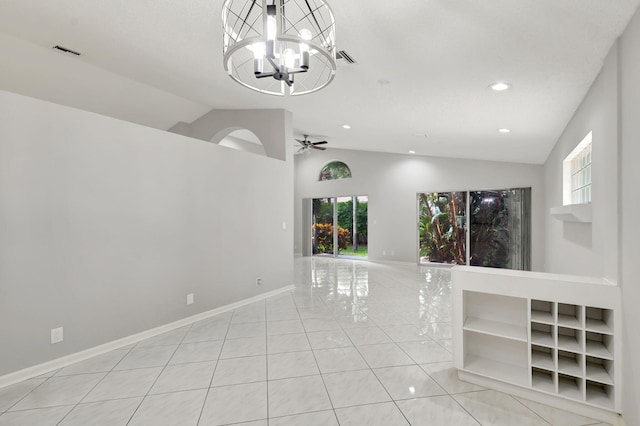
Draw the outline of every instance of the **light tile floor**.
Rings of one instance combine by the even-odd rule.
[[[320,425],[555,425],[562,426],[603,425],[597,421],[459,381],[451,363],[451,327],[450,270],[442,268],[374,264],[362,261],[298,258],[295,267],[296,290],[194,324],[0,390],[0,425],[20,426],[121,425],[243,425],[247,426]]]

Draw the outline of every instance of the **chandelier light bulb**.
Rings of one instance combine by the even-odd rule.
[[[295,67],[295,52],[292,48],[288,48],[283,51],[282,57],[283,55],[284,59],[284,64],[286,67],[290,69]]]
[[[276,10],[275,6],[269,5],[271,6],[267,6],[267,40],[271,41],[275,41],[277,32]]]
[[[311,40],[312,38],[312,34],[310,30],[306,28],[302,28],[299,33],[301,38],[304,40]]]
[[[254,55],[255,60],[256,59],[261,59],[264,57],[266,50],[265,43],[259,42],[258,42],[251,45],[251,49]]]
[[[307,43],[300,43],[300,67],[303,69],[309,69],[310,55],[309,50],[311,49]],[[299,33],[301,38],[306,41],[311,40],[312,34],[310,30],[303,28]]]

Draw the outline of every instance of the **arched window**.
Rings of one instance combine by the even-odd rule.
[[[324,166],[320,173],[319,180],[321,181],[341,179],[347,178],[351,178],[352,176],[351,172],[348,166],[344,163],[340,161],[332,161]]]

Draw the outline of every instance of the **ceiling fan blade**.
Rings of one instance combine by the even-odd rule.
[[[305,146],[306,146],[306,142],[302,140],[296,139],[295,139],[300,145]]]
[[[324,147],[320,147],[313,145],[311,145],[311,148],[319,150],[325,150],[328,148]]]
[[[326,144],[329,142],[325,141],[319,141],[317,142],[312,142],[312,145],[317,145]]]

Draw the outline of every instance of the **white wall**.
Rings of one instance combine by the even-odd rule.
[[[542,270],[544,217],[542,189],[543,185],[542,166],[519,164],[378,153],[331,149],[325,151],[316,151],[295,156],[295,214],[296,222],[295,245],[296,253],[302,253],[302,199],[332,196],[369,195],[368,217],[369,221],[369,259],[375,261],[388,261],[417,262],[418,245],[417,226],[417,193],[422,192],[498,189],[521,187],[532,187],[532,265],[534,270]],[[324,165],[333,160],[343,161],[350,167],[353,177],[349,179],[318,182],[319,174]]]
[[[546,271],[605,277],[618,282],[622,289],[623,318],[622,337],[623,382],[621,388],[623,403],[623,417],[627,425],[640,425],[640,368],[637,361],[640,356],[640,334],[637,329],[640,319],[640,285],[636,268],[640,255],[640,230],[638,226],[640,171],[637,163],[640,155],[640,40],[640,12],[637,12],[621,37],[612,48],[599,75],[553,150],[545,165],[545,178],[546,208],[562,205],[562,160],[589,131],[593,130],[593,224],[564,224],[554,219],[547,219],[546,242]]]
[[[293,224],[293,162],[290,148],[285,161],[264,157],[74,109],[0,91],[0,375],[72,353],[293,283],[293,226],[282,229],[282,223]],[[279,139],[280,145],[293,146],[290,114],[280,110],[280,128],[291,131],[289,138]],[[64,343],[50,345],[50,328],[64,326]],[[195,293],[195,305],[186,306],[186,294]],[[256,288],[255,277],[262,276],[264,284]]]
[[[618,191],[617,163],[618,159],[618,134],[617,49],[613,48],[605,60],[603,68],[555,146],[545,164],[545,215],[553,207],[563,206],[563,160],[589,132],[593,130],[592,153],[592,208],[593,222],[588,224],[564,222],[548,216],[546,229],[545,268],[548,272],[605,277],[615,282],[618,282],[618,217],[617,213]]]
[[[640,210],[640,168],[637,163],[640,158],[640,11],[634,17],[620,40],[620,67],[621,149],[621,242],[622,254],[621,271],[624,323],[623,331],[624,353],[624,370],[623,405],[624,415],[627,425],[640,425],[640,410],[638,403],[640,396],[640,335],[638,328],[640,324],[640,282],[637,268],[640,257],[640,228],[637,223]]]

